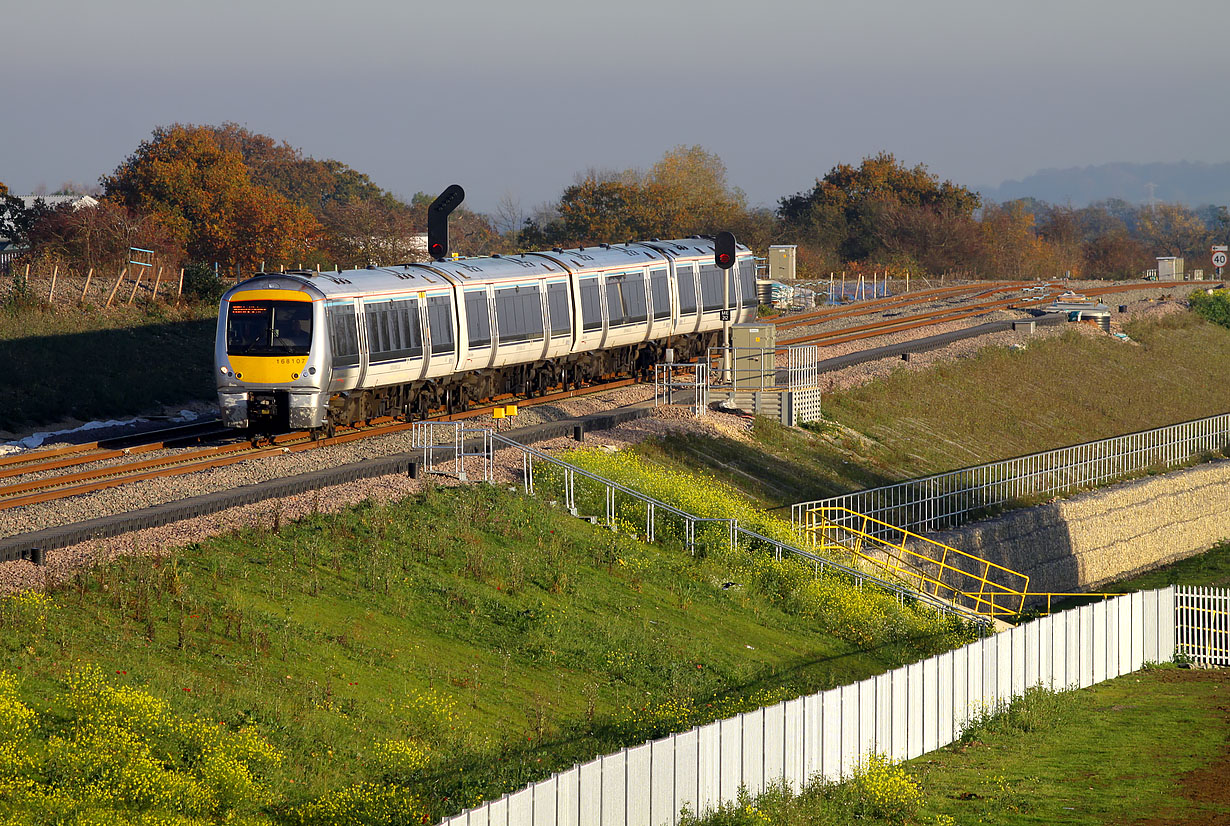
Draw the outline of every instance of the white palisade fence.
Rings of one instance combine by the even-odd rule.
[[[754,796],[776,781],[797,789],[817,775],[833,781],[847,776],[873,751],[897,760],[910,759],[955,741],[969,718],[1023,694],[1028,687],[1083,688],[1142,668],[1146,662],[1169,661],[1187,630],[1176,630],[1176,588],[1134,593],[1041,618],[932,658],[856,683],[749,712],[601,757],[444,821],[449,826],[660,826],[677,823],[685,805],[695,812],[735,800],[741,786]],[[1229,604],[1230,590],[1189,601],[1192,613]]]

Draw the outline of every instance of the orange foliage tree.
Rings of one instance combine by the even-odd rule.
[[[151,214],[184,245],[191,259],[250,270],[260,262],[296,262],[312,251],[323,237],[323,228],[310,212],[269,189],[254,183],[239,151],[221,146],[216,131],[208,127],[177,124],[160,128],[111,174],[101,179],[106,198],[138,212]]]

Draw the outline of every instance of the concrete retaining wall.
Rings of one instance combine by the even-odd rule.
[[[933,539],[1028,575],[1030,592],[1059,592],[1096,589],[1105,583],[1203,552],[1230,537],[1230,461],[1221,461],[1128,482],[1035,507],[1018,510],[961,528],[931,535]]]

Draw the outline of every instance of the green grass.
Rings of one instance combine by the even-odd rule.
[[[222,722],[230,731],[253,724],[286,758],[267,780],[279,797],[262,811],[277,821],[298,823],[306,805],[322,807],[308,822],[335,822],[338,794],[367,794],[354,783],[398,784],[420,798],[433,817],[506,792],[581,760],[719,717],[856,680],[950,648],[968,638],[964,630],[912,618],[916,610],[885,599],[872,635],[863,624],[846,634],[816,621],[785,580],[803,575],[776,563],[756,565],[714,552],[693,556],[592,526],[534,500],[479,486],[433,490],[403,503],[311,517],[273,530],[242,530],[164,557],[123,559],[91,570],[50,594],[50,602],[0,601],[0,669],[19,676],[18,695],[39,713],[46,738],[70,726],[65,685],[83,666],[95,666],[117,685],[136,687],[168,703],[172,713]],[[390,772],[378,750],[392,740],[429,753],[427,764]],[[828,611],[846,602],[834,590]]]
[[[83,420],[135,414],[167,405],[215,398],[212,363],[217,307],[146,305],[103,310],[96,307],[25,308],[16,313],[0,312],[0,364],[6,365],[0,380],[0,432],[25,430],[71,417]]]
[[[750,443],[725,438],[673,437],[642,444],[636,450],[665,466],[712,471],[769,506],[778,506],[1226,412],[1225,377],[1230,370],[1230,330],[1211,324],[1188,312],[1128,325],[1126,330],[1140,346],[1069,332],[1056,337],[1035,340],[1022,350],[991,346],[970,357],[918,371],[902,369],[860,387],[824,394],[824,421],[805,429],[792,429],[757,419]]]
[[[705,826],[749,826],[769,823],[790,826],[841,826],[845,824],[992,824],[1010,826],[1033,824],[1097,825],[1141,822],[1158,823],[1223,823],[1230,820],[1230,802],[1220,790],[1225,780],[1228,723],[1224,697],[1229,684],[1223,672],[1185,670],[1166,666],[1127,675],[1081,691],[1055,693],[1036,690],[1014,701],[1008,709],[974,723],[958,743],[903,764],[922,796],[919,804],[904,784],[862,779],[841,784],[814,784],[799,796],[776,790],[754,801],[747,800],[698,821]]]
[[[1123,593],[1161,588],[1171,585],[1201,586],[1226,588],[1230,586],[1230,543],[1223,543],[1203,553],[1106,586],[1103,590],[1112,593]]]

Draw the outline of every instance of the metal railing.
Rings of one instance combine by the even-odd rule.
[[[452,476],[462,481],[467,481],[465,461],[468,457],[483,462],[483,478],[489,481],[491,477],[491,443],[492,431],[487,428],[465,426],[459,422],[422,421],[413,423],[411,430],[411,448],[423,451],[425,472]]]
[[[785,541],[768,537],[740,525],[737,519],[705,517],[695,515],[615,481],[583,469],[501,435],[488,431],[486,450],[490,451],[484,462],[484,480],[494,482],[495,452],[501,450],[510,450],[519,453],[523,488],[531,495],[538,494],[544,467],[549,468],[554,491],[558,489],[564,507],[573,515],[615,528],[622,522],[644,526],[644,538],[650,542],[656,541],[664,521],[673,521],[682,529],[680,533],[684,547],[694,555],[700,542],[699,531],[706,526],[724,526],[719,538],[733,550],[741,547],[770,553],[779,560],[789,556],[811,565],[816,573],[837,572],[849,576],[856,586],[872,585],[896,596],[899,602],[914,601],[924,604],[941,613],[974,623],[984,630],[989,627],[988,619],[965,607],[864,570],[829,559]],[[578,483],[591,485],[602,493],[603,511],[599,516],[580,513]],[[634,521],[623,518],[627,511],[621,512],[620,501],[636,503],[645,510]],[[433,423],[440,427],[458,423]],[[469,434],[479,428],[464,428]]]
[[[932,532],[957,527],[995,507],[1009,503],[1064,494],[1112,482],[1153,468],[1168,468],[1183,464],[1202,454],[1223,449],[1230,444],[1230,413],[986,464],[823,499],[792,505],[792,522],[801,527],[809,510],[820,507],[843,507],[891,525],[917,531]]]
[[[710,377],[716,377],[712,384],[733,385],[736,389],[766,391],[794,391],[815,388],[819,385],[818,346],[805,344],[774,347],[709,347],[705,361],[710,367]],[[778,355],[785,353],[785,366],[778,366]],[[723,366],[728,360],[730,375],[723,375]]]
[[[708,365],[701,363],[660,363],[654,365],[654,402],[655,406],[676,404],[677,396],[690,394],[690,406],[695,416],[702,416],[708,405]]]
[[[827,507],[809,510],[805,530],[821,553],[827,550],[846,551],[854,557],[885,568],[895,576],[912,583],[916,589],[964,605],[985,616],[1012,616],[1020,614],[1024,608],[1029,580],[1028,576],[979,557],[845,508]]]
[[[1230,589],[1220,588],[1175,586],[1177,636],[1176,654],[1197,664],[1207,666],[1230,666]]]

